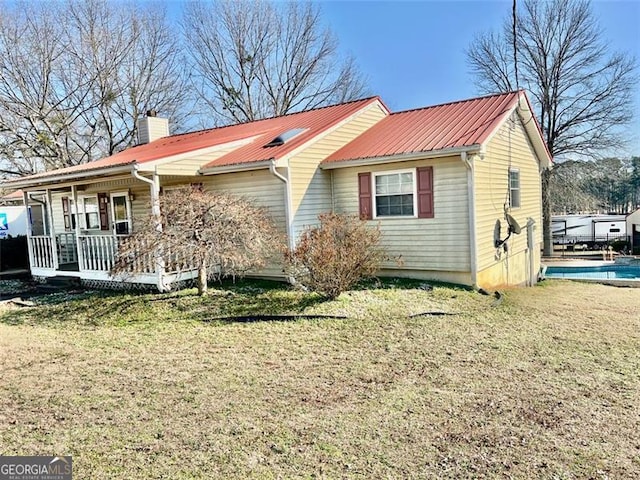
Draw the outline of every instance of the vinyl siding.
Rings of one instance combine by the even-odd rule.
[[[317,168],[320,162],[358,136],[386,116],[386,112],[376,103],[363,110],[333,131],[293,157],[290,161],[291,175],[290,179],[291,189],[291,199],[294,235],[296,239],[306,226],[317,224],[317,218],[320,213],[331,211],[332,206],[331,179],[331,173]]]
[[[536,273],[540,264],[540,245],[542,241],[541,200],[541,189],[539,163],[519,117],[513,115],[513,120],[507,120],[488,143],[484,160],[475,160],[474,169],[476,204],[476,228],[478,256],[478,284],[483,287],[490,288],[506,285],[516,285],[525,283],[528,279],[527,220],[531,217],[535,222],[534,233],[535,241],[534,261]],[[504,206],[509,198],[509,188],[508,181],[510,168],[517,169],[520,173],[520,207],[508,210],[522,228],[522,234],[512,236],[508,243],[508,252],[494,247],[494,229],[498,219],[501,223],[501,236],[503,240],[506,236],[508,227],[504,216]]]
[[[267,208],[275,224],[282,233],[286,235],[286,224],[284,183],[276,178],[267,170],[256,170],[252,171],[205,176],[198,179],[207,191],[225,191],[251,199],[257,204]],[[255,274],[259,276],[283,278],[282,257],[276,253],[265,268]]]
[[[358,173],[413,169],[423,166],[433,166],[434,184],[434,218],[389,218],[375,219],[368,222],[373,226],[379,224],[382,232],[382,243],[392,260],[385,265],[385,273],[393,273],[422,278],[430,278],[469,284],[470,280],[470,264],[468,222],[467,181],[466,168],[458,156],[445,158],[396,163],[374,166],[353,167],[333,170],[334,207],[336,212],[358,215],[359,211],[358,198]],[[400,267],[394,259],[401,259]]]
[[[89,184],[85,186],[79,186],[85,190],[78,191],[78,198],[80,202],[83,196],[97,196],[98,193],[106,193],[110,196],[113,193],[129,192],[130,196],[130,201],[133,226],[134,231],[136,227],[136,220],[142,218],[150,214],[150,193],[149,186],[131,178],[106,181],[98,183]],[[55,233],[65,233],[62,203],[62,197],[72,198],[71,190],[63,192],[56,192],[52,194],[52,203]],[[99,235],[111,234],[111,231],[106,231],[94,230],[87,233]],[[109,223],[111,226],[111,204],[109,204]]]

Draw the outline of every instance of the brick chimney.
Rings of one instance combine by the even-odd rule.
[[[138,145],[146,144],[163,137],[169,136],[169,121],[165,118],[157,117],[157,112],[154,110],[149,110],[144,117],[138,119],[137,125],[138,129]]]

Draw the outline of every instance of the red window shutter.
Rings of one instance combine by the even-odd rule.
[[[99,211],[100,225],[100,229],[104,231],[109,230],[108,211],[108,197],[106,193],[98,193],[97,195]]]
[[[358,173],[359,189],[359,214],[361,219],[368,220],[372,219],[372,203],[371,180],[371,172]]]
[[[72,228],[70,214],[70,208],[69,201],[68,197],[62,197],[62,205],[64,224],[65,230],[71,230]]]
[[[433,174],[433,167],[421,167],[417,169],[418,218],[434,218]]]

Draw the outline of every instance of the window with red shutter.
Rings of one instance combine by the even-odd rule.
[[[98,193],[97,196],[98,202],[99,214],[100,230],[104,231],[109,230],[108,207],[109,202],[107,193]]]
[[[433,167],[429,166],[430,167],[421,167],[417,168],[417,192],[418,218],[434,218],[434,206],[433,183]]]
[[[361,219],[369,220],[372,219],[372,203],[371,180],[371,172],[358,173],[359,189],[359,214]]]

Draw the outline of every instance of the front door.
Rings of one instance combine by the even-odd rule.
[[[128,193],[113,193],[111,196],[111,201],[112,223],[114,231],[116,235],[129,235],[132,229],[131,214],[131,208]]]

